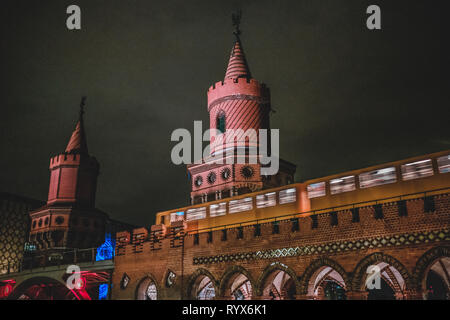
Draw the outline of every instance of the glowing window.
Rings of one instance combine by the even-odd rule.
[[[261,195],[257,195],[256,198],[256,202],[257,208],[263,208],[273,206],[277,205],[276,204],[276,193],[274,192],[270,192],[272,193],[268,193]]]
[[[221,216],[226,214],[226,202],[222,202],[224,203],[214,204],[210,205],[210,217],[212,217]]]
[[[396,182],[397,178],[396,177],[396,172],[395,167],[387,167],[389,168],[384,168],[360,174],[359,176],[360,188],[367,188]]]
[[[441,173],[446,173],[450,172],[450,155],[446,155],[448,156],[439,157],[437,160],[439,171]]]
[[[171,223],[176,221],[180,221],[184,220],[184,212],[174,212],[170,214],[170,221]]]
[[[234,213],[246,211],[251,210],[253,209],[252,198],[248,197],[250,198],[246,198],[237,200],[233,200],[229,202],[229,213]]]
[[[295,188],[291,188],[289,189],[283,190],[279,192],[279,202],[280,204],[291,203],[296,201],[296,190]]]
[[[405,180],[410,180],[424,177],[433,175],[433,171],[431,159],[426,159],[428,160],[424,160],[406,164],[401,166],[402,175],[402,179]]]
[[[113,259],[115,251],[115,247],[116,243],[115,238],[111,238],[111,233],[106,233],[105,236],[105,241],[101,246],[97,248],[96,261],[100,261]]]
[[[146,290],[146,300],[157,300],[157,290],[156,286],[153,282],[151,283],[150,283]]]
[[[308,197],[309,199],[318,197],[325,196],[326,195],[325,182],[321,182],[317,183],[311,184],[307,186]]]
[[[186,211],[186,220],[189,221],[201,219],[206,218],[206,207],[199,207],[201,208],[196,208],[190,209]]]
[[[336,194],[355,190],[355,176],[346,176],[348,177],[343,177],[335,179],[330,180],[330,190],[331,194]]]
[[[99,300],[103,300],[107,299],[108,293],[108,284],[101,284],[99,287]]]

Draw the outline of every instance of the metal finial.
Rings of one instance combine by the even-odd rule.
[[[86,96],[83,96],[81,100],[80,106],[79,117],[81,121],[83,119],[83,115],[85,111],[84,110],[85,103],[87,98]]]
[[[241,8],[234,13],[232,13],[232,22],[235,29],[233,32],[236,36],[238,36],[242,33],[241,32],[239,28],[241,20],[242,14]]]

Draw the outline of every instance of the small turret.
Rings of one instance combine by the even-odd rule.
[[[50,168],[51,174],[48,198],[48,204],[61,203],[73,203],[88,207],[94,207],[97,181],[97,177],[99,172],[99,165],[97,161],[94,157],[89,156],[83,119],[85,100],[84,96],[80,105],[80,116],[75,129],[72,134],[68,144],[64,153],[50,159]]]
[[[95,208],[95,199],[99,169],[99,164],[96,159],[88,154],[88,150],[83,117],[86,97],[83,97],[80,106],[80,115],[74,131],[64,152],[50,159],[50,181],[47,205],[29,213],[31,219],[30,242],[36,244],[37,250],[46,250],[58,248],[88,248],[97,246],[104,240],[105,224],[107,215]]]

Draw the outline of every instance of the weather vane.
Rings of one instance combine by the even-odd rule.
[[[85,96],[83,96],[81,100],[80,107],[80,121],[83,117],[84,111],[84,108],[86,100],[87,97]]]
[[[234,13],[232,13],[232,22],[235,29],[233,33],[237,36],[238,36],[242,33],[241,32],[239,28],[241,20],[242,14],[241,8]]]

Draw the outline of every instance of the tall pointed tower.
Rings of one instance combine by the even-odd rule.
[[[216,83],[209,88],[207,93],[208,101],[208,110],[210,118],[210,129],[215,129],[218,134],[211,133],[210,157],[202,159],[202,163],[188,165],[188,170],[192,179],[191,203],[194,204],[206,202],[277,186],[292,183],[296,169],[295,165],[280,159],[280,170],[275,176],[261,176],[261,164],[259,160],[259,129],[270,129],[269,119],[271,108],[269,88],[252,77],[245,55],[240,36],[240,14],[233,15],[234,39],[224,79]],[[228,150],[233,150],[237,157],[231,162],[226,161]],[[215,163],[214,157],[223,154],[224,164]],[[256,157],[250,150],[256,150]]]
[[[83,119],[85,98],[83,98],[80,107],[80,115],[74,131],[64,152],[50,159],[50,181],[48,197],[46,205],[30,213],[31,222],[30,241],[35,244],[38,250],[62,248],[84,248],[97,246],[103,242],[107,215],[95,208],[95,200],[97,181],[97,177],[99,173],[99,164],[95,158],[89,155],[88,151]]]

